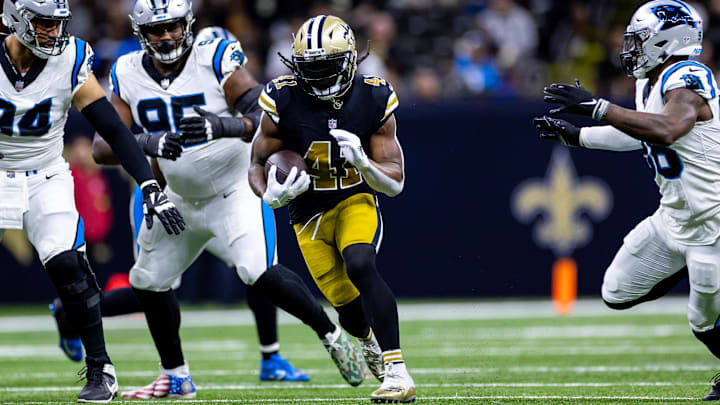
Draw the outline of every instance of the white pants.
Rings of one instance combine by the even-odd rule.
[[[690,292],[687,311],[689,323],[694,331],[701,332],[714,328],[720,313],[720,241],[713,245],[697,246],[682,245],[671,239],[665,229],[659,211],[641,222],[625,237],[624,242],[605,274],[602,289],[602,296],[605,301],[618,304],[634,301],[647,295],[653,287],[663,280],[677,273],[684,266],[688,267],[690,286]]]
[[[6,200],[0,201],[0,214],[5,220],[5,225],[0,225],[0,241],[4,233],[4,228],[22,228],[37,251],[43,266],[57,254],[70,250],[84,251],[85,247],[83,222],[76,209],[74,199],[74,183],[68,164],[60,157],[46,168],[28,171],[0,171],[0,195],[10,196],[12,189],[12,201]],[[19,227],[10,225],[14,215],[12,210],[23,205],[25,211],[17,218]]]
[[[166,195],[176,206],[185,219],[187,229],[179,235],[168,235],[158,220],[154,221],[153,228],[148,230],[143,220],[138,238],[140,249],[138,258],[130,273],[130,282],[135,288],[154,291],[166,291],[177,286],[183,273],[208,245],[212,239],[212,253],[233,266],[244,283],[251,285],[271,266],[277,263],[275,239],[275,225],[272,210],[253,194],[246,180],[242,180],[235,186],[211,198],[197,201],[188,201],[166,187]]]

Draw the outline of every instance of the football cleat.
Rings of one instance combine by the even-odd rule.
[[[712,384],[711,391],[701,400],[706,401],[716,401],[720,400],[720,372],[713,377],[713,386]]]
[[[345,332],[338,326],[336,326],[336,331],[327,333],[325,338],[322,341],[341,374],[344,379],[352,386],[358,386],[364,381],[367,375],[366,365],[361,352]]]
[[[113,400],[117,396],[118,386],[114,366],[111,364],[96,364],[88,363],[86,367],[79,374],[85,374],[86,383],[78,397],[78,402],[85,403],[107,403]]]
[[[384,380],[380,387],[372,393],[370,398],[373,403],[412,403],[416,401],[416,393],[414,381],[407,371],[404,362],[386,362],[384,366],[385,370]]]
[[[363,356],[369,370],[381,383],[384,379],[384,369],[382,355],[382,351],[372,330],[370,330],[370,334],[368,338],[362,339],[358,339]]]
[[[259,376],[261,381],[310,381],[310,376],[295,368],[285,359],[279,354],[276,353],[271,355],[270,359],[265,360],[261,360],[261,368]]]
[[[68,358],[75,362],[80,362],[83,358],[83,348],[81,340],[78,333],[70,326],[60,298],[55,298],[49,306],[57,325],[59,334],[59,347]]]
[[[196,388],[192,378],[189,374],[189,368],[186,362],[184,365],[172,370],[165,370],[161,368],[161,375],[151,383],[146,386],[134,391],[129,391],[121,393],[121,397],[125,399],[154,399],[159,398],[182,399],[192,399],[196,398]]]

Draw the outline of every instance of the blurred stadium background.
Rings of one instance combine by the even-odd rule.
[[[194,0],[197,30],[210,25],[225,26],[240,39],[249,59],[248,69],[261,81],[286,73],[276,53],[290,54],[291,35],[310,14],[333,13],[349,22],[357,34],[360,54],[370,42],[371,54],[359,71],[383,76],[395,86],[402,105],[396,113],[406,161],[407,185],[401,196],[381,199],[385,230],[378,266],[399,299],[403,346],[424,403],[579,403],[638,403],[644,401],[677,403],[702,397],[718,364],[692,336],[684,315],[686,283],[673,290],[681,296],[615,315],[601,305],[599,295],[603,274],[628,231],[657,207],[658,193],[641,152],[617,153],[564,149],[539,141],[530,119],[545,112],[541,87],[553,81],[571,82],[576,77],[597,94],[631,106],[635,83],[621,72],[618,56],[624,28],[640,0],[341,0],[316,2],[281,0]],[[352,397],[366,400],[372,382],[354,392],[346,389],[307,328],[281,317],[280,335],[284,353],[313,375],[313,385],[257,385],[257,357],[252,319],[246,309],[220,312],[186,312],[182,337],[204,399],[250,398],[267,404],[282,396],[290,403],[300,397],[317,402]],[[0,400],[73,400],[78,387],[65,359],[55,345],[54,324],[45,306],[55,295],[32,248],[21,232],[9,231],[0,245],[0,381]],[[75,177],[77,207],[85,220],[88,255],[102,287],[121,281],[132,264],[133,241],[128,220],[128,204],[133,184],[120,170],[93,165],[90,148],[93,131],[76,111],[68,120],[66,153]],[[139,48],[126,18],[133,1],[70,0],[73,17],[70,32],[90,41],[96,51],[95,72],[104,85],[115,57]],[[155,375],[156,355],[142,317],[106,320],[109,349],[119,368],[122,388],[141,385]],[[244,305],[245,286],[222,262],[204,253],[185,275],[179,294],[184,304],[212,302],[212,309]],[[714,69],[720,67],[720,0],[692,1],[704,15],[706,40],[701,60]],[[280,260],[301,274],[312,288],[284,209],[276,211]],[[565,285],[558,295],[583,297],[571,318],[556,318],[548,300],[554,287]]]
[[[386,230],[379,265],[398,297],[549,297],[552,286],[551,270],[557,258],[570,257],[577,263],[578,295],[597,297],[604,270],[619,247],[623,236],[656,206],[657,192],[640,153],[618,154],[572,150],[569,155],[537,140],[530,118],[547,110],[540,99],[545,83],[578,79],[594,92],[626,105],[633,95],[633,82],[620,71],[618,54],[626,21],[641,1],[618,0],[584,1],[522,0],[415,0],[365,1],[195,0],[196,30],[209,25],[225,26],[240,39],[250,61],[247,68],[261,81],[286,73],[276,52],[290,53],[292,33],[307,16],[325,12],[340,15],[355,29],[361,54],[370,43],[371,56],[361,65],[360,72],[380,75],[393,83],[402,104],[397,113],[400,138],[406,154],[407,178],[405,193],[382,202]],[[75,176],[77,206],[85,220],[89,257],[103,286],[115,273],[126,273],[132,264],[132,238],[127,214],[131,183],[118,169],[95,167],[90,156],[91,129],[80,114],[73,112],[67,126],[67,153]],[[71,0],[71,32],[90,41],[95,50],[95,73],[106,86],[107,74],[117,56],[139,48],[126,17],[133,1],[104,2]],[[34,252],[21,233],[9,231],[0,245],[0,258],[6,282],[0,284],[0,302],[45,302],[54,295]],[[189,302],[217,301],[230,304],[241,301],[245,291],[238,278],[219,261],[205,254],[185,276],[180,298]],[[720,1],[694,2],[705,16],[706,40],[703,62],[716,67],[714,47],[720,43]],[[280,259],[305,275],[304,265],[287,220],[285,208],[277,214]]]

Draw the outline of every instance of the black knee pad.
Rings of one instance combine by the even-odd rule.
[[[720,358],[720,328],[717,327],[710,330],[702,332],[698,332],[693,330],[693,332],[697,339],[704,343],[711,352],[718,358]]]
[[[72,326],[79,329],[95,326],[101,323],[100,309],[101,291],[84,253],[72,250],[61,253],[49,260],[45,266],[49,276],[55,287]]]
[[[376,252],[374,246],[367,244],[357,244],[346,247],[342,253],[348,274],[348,275],[353,282],[359,278],[365,277],[376,271]]]

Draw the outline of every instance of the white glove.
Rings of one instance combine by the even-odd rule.
[[[358,136],[348,131],[340,129],[330,129],[330,135],[334,137],[340,147],[342,156],[351,164],[362,171],[370,166],[370,162],[366,154],[363,149],[361,142]]]
[[[279,208],[285,205],[291,200],[308,190],[310,183],[310,177],[304,170],[298,175],[297,167],[293,167],[289,173],[284,183],[279,183],[276,178],[277,166],[273,165],[268,172],[267,187],[263,197],[264,202],[273,209]]]

